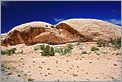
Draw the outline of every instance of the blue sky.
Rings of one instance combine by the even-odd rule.
[[[1,32],[3,33],[7,32],[15,26],[25,23],[33,21],[42,21],[47,22],[53,24],[55,24],[60,21],[72,18],[93,18],[108,21],[118,25],[120,25],[121,13],[121,2],[119,1],[84,1],[75,1],[71,2],[61,1],[62,2],[56,1],[58,2],[50,1],[52,2],[46,1],[39,1],[41,2],[33,1],[24,2],[16,1],[2,1],[1,6]]]

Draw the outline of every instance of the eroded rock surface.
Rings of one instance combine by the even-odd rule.
[[[121,34],[121,30],[120,26],[115,25],[101,20],[91,19],[71,19],[67,20],[60,22],[55,26],[52,25],[48,23],[44,22],[32,22],[23,24],[15,27],[7,33],[7,35],[3,41],[2,39],[2,44],[3,46],[12,45],[21,44],[23,43],[27,45],[30,45],[38,43],[42,43],[57,44],[69,42],[72,42],[80,40],[83,41],[95,41],[99,39],[108,40],[110,40],[112,38],[120,38]],[[55,28],[52,28],[53,27]]]
[[[87,38],[86,39],[94,40],[95,41],[99,39],[108,40],[112,38],[113,39],[122,37],[121,36],[121,30],[120,26],[115,25],[111,23],[105,21],[94,19],[68,19],[70,20],[66,20],[58,23],[56,27],[56,28],[61,29],[66,29],[66,30],[75,34],[76,33],[78,33],[81,37],[82,38],[83,36]]]

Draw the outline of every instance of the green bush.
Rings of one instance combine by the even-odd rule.
[[[111,41],[110,41],[112,45],[113,45],[117,48],[119,49],[121,46],[121,38],[116,38],[118,39],[111,39]]]
[[[50,50],[50,55],[53,56],[54,56],[55,52],[53,47],[51,47]]]
[[[16,48],[11,48],[13,49],[5,50],[6,51],[1,50],[1,54],[4,55],[6,54],[9,55],[15,54]]]
[[[66,48],[59,48],[57,52],[62,55],[68,54],[66,53],[68,52]]]
[[[110,42],[105,40],[99,39],[97,41],[98,46],[101,47],[108,47]]]
[[[8,50],[8,54],[11,55],[11,54],[15,54],[15,51],[18,49],[14,48],[11,48],[13,49]]]
[[[73,45],[72,44],[68,44],[66,48],[69,50],[73,49]]]
[[[68,53],[70,53],[73,48],[73,45],[71,44],[66,44],[68,45],[64,48],[58,48],[56,46],[54,50],[54,47],[48,46],[50,45],[43,45],[45,44],[37,46],[33,49],[36,50],[42,50],[41,54],[42,52],[42,56],[54,56],[55,54],[55,52],[57,52],[62,55],[64,55]]]
[[[43,50],[45,46],[44,44],[42,45],[40,45],[40,49]]]
[[[54,56],[55,52],[53,47],[51,47],[48,45],[45,46],[44,44],[42,49],[41,47],[42,53],[41,51],[43,57],[44,56]]]
[[[1,71],[3,74],[6,70],[6,68],[2,63],[1,65]]]
[[[95,47],[93,47],[92,46],[91,51],[99,51],[99,48]]]
[[[58,48],[54,51],[57,52],[60,54],[63,55],[66,53],[64,53],[64,49],[62,48]]]
[[[5,55],[6,54],[5,51],[1,50],[1,55]]]
[[[46,45],[42,44],[44,45],[36,45],[38,46],[34,47],[34,50],[42,50],[41,54],[42,52],[42,56],[54,56],[55,53],[54,48],[49,46],[50,45]]]
[[[55,47],[54,50],[55,52],[59,52],[59,48],[57,47]]]
[[[73,48],[73,45],[72,44],[68,44],[65,48],[55,48],[55,52],[57,52],[62,55],[64,55],[70,53]]]

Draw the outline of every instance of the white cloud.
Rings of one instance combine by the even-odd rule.
[[[56,18],[53,20],[56,22],[60,22],[64,20],[63,18],[58,18],[60,19]]]
[[[121,24],[121,20],[115,19],[108,19],[110,20],[105,20],[109,22],[110,22],[114,24]]]

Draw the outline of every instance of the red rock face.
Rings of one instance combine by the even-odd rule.
[[[52,25],[47,23],[41,22],[32,22],[25,24],[20,25],[14,28],[10,31],[8,33],[6,37],[2,42],[1,45],[3,46],[12,45],[21,44],[23,43],[27,45],[32,45],[38,43],[58,44],[77,41],[79,40],[84,41],[95,41],[99,39],[108,40],[111,38],[119,38],[121,35],[121,31],[120,27],[104,21],[92,19],[71,19],[59,23],[54,27],[56,28],[52,28],[51,29]]]
[[[71,34],[69,35],[73,41],[74,38],[74,41],[79,41],[77,40],[86,41],[92,41],[92,38],[89,38],[84,35],[82,35],[77,29],[73,29],[75,28],[65,23],[61,23],[57,25],[56,28],[57,29],[61,30],[65,30],[67,32]]]

